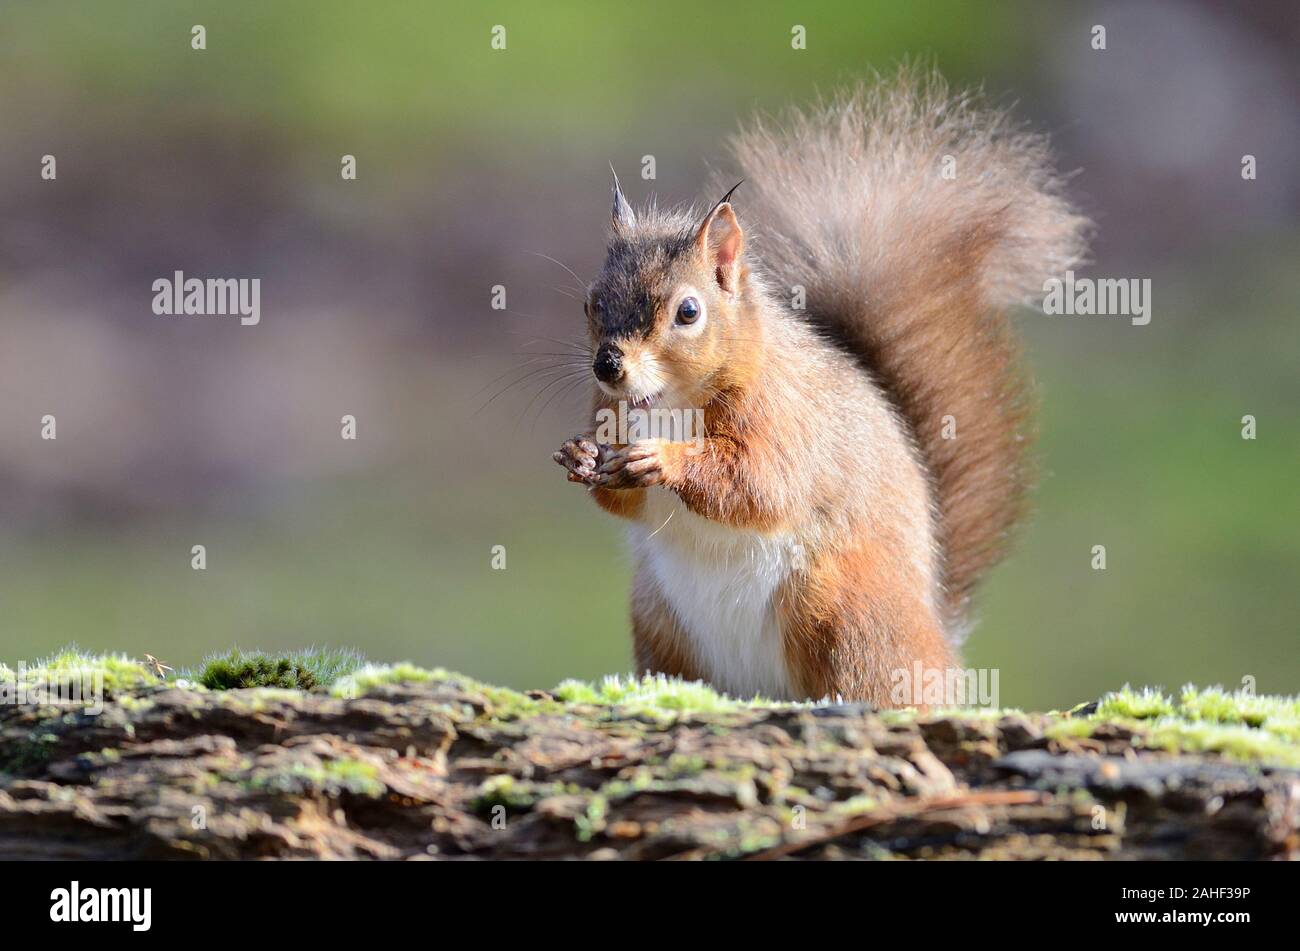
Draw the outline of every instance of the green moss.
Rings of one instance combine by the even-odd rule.
[[[1239,691],[1230,693],[1218,687],[1201,690],[1188,686],[1183,688],[1179,698],[1179,713],[1188,720],[1230,724],[1241,724],[1258,728],[1267,728],[1275,731],[1290,726],[1300,725],[1300,697],[1285,698],[1274,696],[1260,696]]]
[[[520,719],[546,713],[559,713],[562,709],[560,704],[538,700],[523,693],[507,688],[495,687],[452,674],[451,679],[463,684],[472,685],[471,689],[485,698],[489,705],[488,713],[493,719],[506,721]]]
[[[498,775],[490,778],[481,783],[476,795],[472,801],[471,809],[479,813],[490,811],[492,807],[499,805],[515,810],[523,810],[531,807],[536,800],[532,789],[524,790],[514,777],[507,775]]]
[[[846,816],[862,814],[876,810],[880,804],[878,799],[872,795],[858,794],[847,799],[835,805],[833,810],[836,814]]]
[[[1134,745],[1157,749],[1216,754],[1244,762],[1300,767],[1300,697],[1259,696],[1241,691],[1228,692],[1219,687],[1199,689],[1187,685],[1175,699],[1151,688],[1138,691],[1127,688],[1101,698],[1094,714],[1078,719],[1059,721],[1048,726],[1047,736],[1057,738],[1088,736],[1104,725],[1120,725],[1134,732]]]
[[[1051,739],[1060,739],[1083,738],[1091,736],[1096,727],[1096,723],[1088,719],[1063,719],[1049,724],[1044,731],[1044,735]]]
[[[39,770],[48,762],[59,739],[56,734],[44,732],[34,732],[24,739],[12,745],[5,756],[0,759],[0,771],[21,774]]]
[[[7,682],[22,681],[29,684],[58,682],[89,676],[102,679],[104,690],[110,693],[118,693],[156,684],[160,680],[145,663],[122,654],[91,654],[81,650],[73,644],[52,655],[28,665],[23,665],[16,671],[5,666],[0,675]]]
[[[596,835],[603,831],[605,827],[609,804],[604,795],[597,793],[590,798],[584,812],[575,818],[575,831],[578,841],[588,842]]]
[[[235,648],[223,654],[207,656],[196,671],[186,671],[188,678],[209,689],[219,690],[267,687],[308,690],[318,686],[326,686],[354,672],[364,664],[364,658],[358,652],[348,649],[313,647],[302,651],[272,654]]]
[[[240,709],[254,713],[259,713],[265,711],[273,705],[279,703],[294,704],[302,700],[302,691],[296,688],[278,687],[254,687],[240,697]]]
[[[581,794],[582,790],[577,784],[556,782],[540,783],[517,779],[509,775],[504,774],[488,778],[480,786],[471,802],[471,810],[481,814],[489,814],[495,806],[503,806],[510,812],[522,812],[530,810],[541,800],[553,796]]]
[[[146,696],[142,696],[130,694],[124,694],[115,698],[115,703],[128,713],[137,714],[145,712],[155,706],[155,701]]]
[[[702,683],[661,676],[611,676],[595,682],[565,680],[548,695],[493,686],[442,668],[427,669],[408,663],[385,665],[367,664],[355,650],[314,648],[278,655],[235,650],[207,658],[202,667],[170,682],[178,686],[196,686],[182,678],[191,676],[199,689],[262,688],[263,692],[240,701],[256,705],[270,699],[293,699],[290,692],[328,685],[335,697],[353,698],[386,684],[445,682],[468,696],[464,710],[470,716],[478,703],[486,707],[482,715],[494,721],[512,721],[540,715],[565,715],[573,707],[605,708],[624,730],[636,730],[638,722],[662,725],[685,713],[724,714],[759,709],[811,707],[816,704],[784,704],[757,697],[738,701]],[[1091,704],[1036,717],[1048,739],[1064,740],[1089,737],[1106,724],[1120,725],[1133,732],[1136,745],[1216,754],[1244,761],[1300,765],[1300,699],[1186,687],[1174,697],[1154,688],[1134,689],[1127,686]],[[106,689],[132,713],[145,709],[153,700],[123,693],[157,685],[161,682],[147,664],[119,654],[91,655],[72,646],[34,665],[17,669],[0,664],[0,683],[41,682],[88,671],[102,676]],[[660,781],[693,777],[709,770],[726,774],[725,769],[696,757],[671,757],[657,763]],[[927,718],[943,715],[971,723],[988,723],[1019,710],[964,708],[927,713]],[[903,726],[916,722],[916,710],[879,711],[886,725]],[[41,757],[41,742],[26,746],[18,759],[28,765]],[[728,721],[724,716],[706,727],[714,733],[726,733]],[[613,788],[603,791],[608,798],[625,791]]]
[[[689,755],[674,753],[662,762],[662,770],[667,777],[678,778],[698,775],[713,765],[705,757],[698,755]]]
[[[662,675],[625,676],[611,675],[596,684],[574,680],[565,680],[553,690],[554,696],[567,703],[616,707],[634,715],[638,712],[725,712],[782,705],[757,696],[748,701],[737,700],[717,691],[700,681],[687,681]]]
[[[454,675],[442,669],[429,670],[404,662],[392,665],[367,664],[338,679],[331,688],[332,695],[342,698],[355,698],[378,686],[391,685],[407,682],[424,682],[447,679]]]
[[[1094,718],[1150,719],[1173,715],[1175,711],[1173,702],[1158,690],[1149,687],[1138,691],[1126,686],[1122,690],[1104,696],[1099,702]]]
[[[1009,707],[1002,708],[986,707],[935,707],[930,709],[923,715],[927,718],[944,717],[951,717],[969,722],[981,721],[988,722],[995,722],[1012,715],[1024,715],[1024,711],[1019,708]],[[916,711],[905,711],[911,713]]]
[[[1158,721],[1141,738],[1142,745],[1149,748],[1221,754],[1234,760],[1300,767],[1300,746],[1271,732],[1249,727],[1207,723],[1188,723],[1184,721]]]
[[[740,814],[737,818],[737,827],[732,834],[735,838],[735,846],[723,850],[717,858],[732,858],[764,851],[782,843],[781,833],[774,829],[772,820]]]
[[[378,777],[378,768],[371,764],[351,759],[328,760],[319,765],[295,764],[286,768],[258,771],[244,780],[250,788],[297,795],[312,792],[335,796],[345,793],[376,798],[384,794],[386,788]]]
[[[297,688],[308,691],[317,685],[315,675],[286,658],[254,657],[238,659],[232,656],[228,659],[213,661],[206,665],[199,678],[199,683],[210,689],[221,690],[263,687]]]

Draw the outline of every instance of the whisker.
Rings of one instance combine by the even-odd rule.
[[[653,532],[647,538],[652,538],[665,527],[675,514],[677,509],[675,507],[670,510],[669,515],[661,525]]]
[[[586,294],[587,286],[585,282],[571,268],[552,256],[539,252],[533,251],[532,253],[559,266],[564,269],[567,273],[573,277],[577,287],[581,293]]]
[[[527,360],[522,365],[512,367],[486,383],[477,391],[471,395],[476,396],[480,395],[483,391],[510,375],[525,369],[531,364],[538,362],[544,355],[538,354]],[[559,369],[565,365],[557,363],[538,368],[539,370],[552,369]]]
[[[567,339],[556,338],[534,333],[521,331],[512,331],[504,328],[502,332],[518,336],[523,336],[540,340],[544,340],[564,346],[578,347],[589,353],[591,352],[590,344],[578,337]]]
[[[539,421],[547,408],[558,398],[566,398],[578,390],[585,382],[584,375],[579,377],[570,379],[554,392],[537,411],[536,420]]]
[[[548,372],[553,373],[567,372],[572,373],[577,371],[556,367],[541,367],[512,382],[497,392],[477,409],[473,415],[480,413],[504,394],[539,374]]]
[[[542,395],[552,388],[558,385],[580,382],[580,378],[570,374],[571,375],[558,377],[546,383],[531,399],[520,415],[516,428],[526,420],[528,415]],[[541,414],[549,404],[549,400],[538,413],[537,419],[540,419]]]

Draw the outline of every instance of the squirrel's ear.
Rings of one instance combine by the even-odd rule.
[[[709,212],[699,227],[695,240],[697,251],[713,270],[719,286],[729,292],[734,293],[739,282],[740,260],[744,242],[743,233],[729,200],[731,192]]]
[[[623,195],[617,176],[611,163],[611,173],[613,177],[613,190],[612,223],[616,230],[625,231],[634,227],[636,222],[634,212],[631,206]]]

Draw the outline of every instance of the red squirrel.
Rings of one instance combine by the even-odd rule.
[[[833,697],[893,707],[898,671],[952,669],[968,623],[975,583],[1003,555],[1030,481],[1027,383],[1006,311],[1041,294],[1043,281],[1081,263],[1088,223],[1066,200],[1043,138],[1023,132],[972,96],[952,96],[937,74],[906,69],[808,109],[754,122],[731,140],[744,187],[705,210],[632,209],[616,181],[607,257],[585,300],[596,388],[592,417],[632,406],[702,410],[705,434],[698,444],[666,437],[602,443],[593,426],[564,444],[553,458],[607,511],[627,521],[635,565],[630,611],[637,668],[706,682],[733,695],[795,700]]]

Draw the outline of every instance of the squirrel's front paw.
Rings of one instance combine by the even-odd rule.
[[[665,440],[653,439],[631,444],[621,449],[610,452],[596,471],[591,484],[610,489],[622,489],[639,488],[665,484],[668,480],[671,455]]]
[[[592,438],[580,434],[565,442],[559,451],[553,453],[554,461],[566,469],[569,481],[591,484],[597,472],[597,467],[600,460],[601,448]]]

